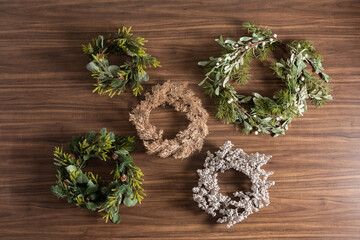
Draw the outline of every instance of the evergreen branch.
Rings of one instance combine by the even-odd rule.
[[[142,174],[140,169],[134,164],[129,152],[135,150],[135,144],[134,137],[121,136],[108,132],[104,127],[98,135],[94,132],[90,132],[83,136],[73,137],[72,141],[68,144],[69,153],[64,152],[62,148],[56,147],[54,153],[54,163],[58,166],[57,171],[57,183],[50,188],[54,195],[60,198],[66,197],[69,203],[73,203],[79,207],[88,209],[92,211],[105,211],[104,217],[107,222],[109,219],[114,223],[118,223],[122,220],[119,214],[119,207],[122,203],[127,206],[134,206],[137,202],[141,202],[144,194],[143,189],[140,185],[143,180],[141,178]],[[93,157],[105,161],[110,158],[114,159],[115,167],[112,173],[114,176],[114,181],[107,186],[105,186],[99,175],[88,172],[83,173],[82,169],[86,166],[86,162]]]
[[[107,94],[111,97],[117,94],[118,95],[125,91],[126,85],[130,85],[133,89],[133,94],[136,96],[140,94],[142,89],[141,83],[148,81],[149,77],[143,69],[147,67],[161,67],[160,63],[153,57],[145,52],[146,49],[143,46],[146,41],[145,39],[138,37],[134,38],[130,28],[122,27],[124,28],[118,30],[114,35],[110,35],[106,38],[101,35],[93,39],[93,44],[83,45],[83,50],[85,54],[90,60],[86,67],[90,71],[97,82],[93,91],[99,94]],[[131,57],[131,61],[127,61],[120,65],[110,65],[107,58],[108,54],[125,55]]]
[[[237,41],[230,39],[225,40],[221,37],[215,40],[224,48],[224,53],[219,57],[210,57],[210,61],[202,61],[198,64],[204,67],[206,72],[205,77],[199,85],[204,87],[206,92],[211,96],[215,97],[218,104],[216,116],[228,123],[230,122],[241,125],[244,133],[254,132],[257,136],[258,133],[271,134],[274,136],[283,135],[287,129],[292,120],[301,115],[307,109],[306,100],[308,97],[316,105],[320,106],[327,101],[333,99],[329,93],[332,89],[328,84],[330,77],[325,73],[321,63],[322,59],[321,54],[316,51],[311,42],[307,41],[294,41],[289,44],[286,44],[276,37],[278,36],[272,33],[270,29],[255,25],[251,23],[244,23],[244,26],[252,36],[243,36]],[[290,58],[286,60],[282,59],[278,62],[272,63],[270,67],[276,76],[284,82],[286,87],[274,93],[273,99],[264,97],[257,93],[253,93],[253,96],[245,96],[239,95],[229,83],[229,81],[234,81],[243,85],[250,77],[249,73],[251,61],[255,58],[261,60],[265,60],[268,53],[273,50],[278,46],[284,47],[289,50],[291,54]],[[307,65],[311,66],[320,78],[315,78],[305,70]],[[249,109],[245,108],[240,104],[247,104]],[[321,83],[320,79],[324,80],[325,83]]]

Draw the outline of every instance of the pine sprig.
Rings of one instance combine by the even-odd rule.
[[[291,122],[295,118],[302,115],[307,108],[306,99],[310,98],[313,104],[320,106],[329,100],[333,99],[330,94],[331,88],[329,84],[330,77],[325,73],[321,63],[323,59],[320,53],[318,53],[311,42],[307,41],[294,41],[289,44],[285,44],[268,28],[259,26],[246,22],[243,25],[251,35],[242,37],[237,40],[220,38],[215,40],[223,49],[223,54],[219,57],[210,57],[210,61],[202,61],[198,63],[205,68],[205,77],[199,85],[204,87],[206,92],[216,99],[217,107],[216,117],[221,119],[227,123],[234,123],[238,125],[242,128],[242,132],[246,134],[253,132],[257,135],[258,133],[271,134],[274,136],[283,135]],[[287,48],[291,52],[291,57],[287,60],[282,59],[278,62],[272,63],[270,67],[274,72],[275,76],[283,81],[286,87],[285,89],[281,89],[274,93],[273,99],[264,97],[257,93],[250,96],[239,95],[229,83],[233,81],[238,84],[245,84],[250,77],[251,62],[255,59],[265,60],[270,52],[279,46]],[[304,69],[309,65],[312,67],[317,75],[316,77]]]
[[[160,67],[160,63],[153,57],[145,52],[144,44],[148,41],[140,37],[134,37],[130,28],[122,27],[124,28],[120,29],[112,36],[105,37],[101,35],[93,39],[92,44],[83,45],[83,51],[91,62],[87,64],[86,68],[92,72],[92,76],[97,80],[93,92],[97,92],[100,94],[107,94],[111,97],[117,94],[118,95],[125,91],[126,86],[129,85],[133,88],[133,94],[136,96],[140,94],[142,89],[141,83],[148,81],[149,77],[145,70],[148,67]],[[110,65],[107,58],[109,54],[124,55],[131,57],[131,61],[126,61],[121,65]]]
[[[98,135],[94,132],[90,132],[83,136],[73,137],[72,141],[68,144],[69,153],[64,152],[63,148],[56,147],[54,153],[54,162],[57,167],[57,180],[56,185],[51,187],[53,194],[60,198],[67,198],[68,202],[73,203],[79,207],[88,209],[94,211],[104,211],[106,221],[110,220],[115,223],[119,223],[121,220],[119,213],[119,207],[122,203],[127,206],[134,206],[137,202],[141,203],[141,201],[145,195],[143,188],[141,187],[143,174],[133,161],[133,159],[129,153],[135,149],[135,142],[134,137],[121,136],[106,132],[106,129],[102,129]],[[105,161],[111,158],[114,160],[115,167],[112,172],[114,179],[107,187],[100,177],[100,176],[91,172],[83,172],[83,168],[86,167],[87,160],[95,158]]]

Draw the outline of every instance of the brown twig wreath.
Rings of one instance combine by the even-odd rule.
[[[142,140],[149,154],[156,154],[163,158],[171,156],[178,159],[182,159],[187,157],[196,150],[201,150],[205,136],[208,134],[208,128],[206,123],[208,118],[208,114],[202,106],[200,99],[196,97],[192,91],[187,89],[187,85],[175,83],[168,81],[161,85],[157,85],[152,88],[152,94],[146,93],[145,98],[130,114],[130,121],[132,121],[136,128],[139,136]],[[150,123],[150,114],[152,110],[166,104],[171,105],[178,111],[186,113],[186,117],[190,122],[187,129],[176,134],[175,139],[163,139],[163,130],[158,130],[155,126]]]

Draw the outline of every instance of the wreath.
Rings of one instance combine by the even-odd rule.
[[[196,150],[201,150],[205,136],[208,134],[208,128],[206,124],[208,118],[208,114],[202,106],[200,99],[196,97],[192,91],[186,89],[186,84],[179,84],[168,81],[162,85],[157,85],[152,88],[152,94],[147,93],[144,100],[130,113],[130,120],[135,126],[139,136],[143,141],[146,148],[149,154],[156,154],[163,158],[171,156],[175,158],[185,158],[187,157]],[[150,114],[153,109],[164,105],[168,104],[174,107],[176,111],[185,112],[187,118],[190,122],[186,130],[177,133],[175,139],[163,139],[163,130],[158,130],[155,126],[150,123]]]
[[[243,25],[251,35],[242,37],[237,41],[230,39],[224,41],[222,37],[215,40],[224,48],[224,52],[219,58],[210,57],[210,61],[202,61],[197,63],[205,68],[206,76],[199,85],[204,87],[208,94],[216,98],[217,106],[216,117],[223,120],[227,123],[233,123],[240,126],[245,134],[252,132],[256,135],[260,133],[267,134],[271,134],[275,137],[279,135],[284,135],[289,125],[293,119],[303,114],[307,109],[306,99],[310,98],[313,104],[320,106],[328,100],[332,100],[334,98],[328,93],[332,90],[329,84],[330,77],[325,73],[321,63],[323,59],[319,52],[316,51],[312,43],[308,41],[293,41],[288,44],[281,41],[276,34],[272,34],[270,29],[256,26],[246,21]],[[272,63],[270,67],[273,70],[276,77],[281,79],[285,84],[286,88],[279,90],[274,93],[273,99],[255,93],[251,96],[239,95],[229,83],[233,81],[238,84],[245,84],[250,77],[249,72],[251,63],[253,59],[265,60],[269,52],[275,49],[278,45],[289,50],[291,55],[289,59],[282,59],[278,62]],[[314,75],[305,69],[309,64],[317,75]]]
[[[215,154],[207,153],[207,157],[204,164],[204,169],[198,169],[199,181],[198,186],[193,188],[193,199],[197,202],[199,207],[207,213],[214,217],[218,214],[223,216],[217,220],[220,223],[227,223],[227,229],[235,224],[242,221],[251,214],[270,204],[269,197],[268,188],[276,183],[272,181],[267,181],[268,176],[272,175],[274,172],[267,172],[261,168],[272,157],[257,153],[248,155],[241,149],[231,150],[233,144],[228,140]],[[220,187],[218,186],[217,173],[219,171],[223,172],[232,169],[243,173],[249,177],[252,183],[251,192],[246,192],[238,191],[233,193],[234,197],[239,199],[235,200],[220,193]]]
[[[130,33],[131,27],[129,28],[124,27],[116,32],[113,37],[110,35],[106,38],[101,35],[93,39],[93,44],[89,43],[87,46],[83,45],[83,50],[90,61],[86,67],[97,81],[93,92],[97,92],[100,94],[108,94],[112,97],[116,94],[120,94],[125,91],[126,85],[130,85],[133,90],[133,94],[136,96],[141,93],[142,88],[141,83],[148,81],[149,77],[144,69],[148,66],[158,67],[161,64],[155,58],[145,52],[144,43],[148,41],[143,38],[139,37],[134,38],[132,33]],[[131,57],[131,61],[126,61],[121,65],[109,65],[109,62],[107,58],[109,54],[124,55]]]
[[[141,170],[134,163],[132,158],[129,153],[135,149],[135,144],[134,137],[128,137],[108,133],[104,127],[98,135],[94,132],[90,132],[83,136],[73,137],[72,141],[68,143],[68,148],[69,152],[64,152],[62,148],[56,147],[54,153],[54,163],[57,167],[57,184],[51,187],[52,192],[59,198],[67,198],[68,203],[73,203],[79,207],[89,209],[93,211],[105,212],[104,217],[107,223],[109,219],[114,223],[120,223],[119,207],[121,204],[130,207],[135,205],[143,199],[144,193],[141,186],[143,179],[141,178],[143,175]],[[83,168],[86,167],[87,161],[92,158],[96,158],[105,161],[111,158],[114,160],[114,168],[111,172],[114,180],[106,187],[100,176],[91,172],[83,172]]]

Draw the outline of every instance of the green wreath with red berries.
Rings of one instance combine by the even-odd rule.
[[[72,141],[68,143],[68,152],[65,152],[62,148],[56,147],[54,153],[54,163],[57,167],[57,184],[51,187],[53,194],[60,198],[67,198],[68,203],[72,203],[81,208],[86,208],[93,211],[105,212],[104,217],[107,223],[109,219],[114,223],[120,223],[121,217],[119,214],[119,208],[121,204],[130,207],[134,206],[143,199],[145,195],[141,186],[143,173],[134,163],[132,158],[129,153],[135,149],[135,141],[133,137],[122,136],[107,132],[104,127],[98,135],[94,132],[90,132],[83,136],[73,137]],[[95,160],[95,158],[105,161],[111,159],[114,161],[114,168],[111,172],[114,180],[107,185],[102,181],[100,176],[89,171],[85,173],[83,170],[89,160]]]

